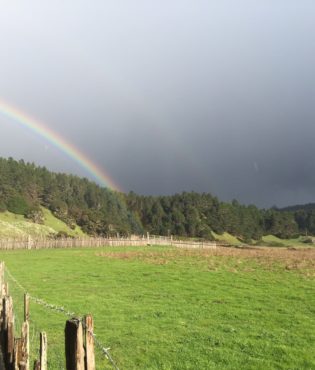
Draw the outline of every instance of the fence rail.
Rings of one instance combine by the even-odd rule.
[[[0,250],[34,249],[76,248],[85,247],[92,247],[115,246],[119,247],[123,246],[145,246],[149,245],[168,246],[173,246],[179,248],[191,248],[196,249],[200,248],[209,249],[215,249],[217,246],[228,245],[222,242],[198,241],[186,241],[174,239],[173,237],[155,236],[148,235],[143,237],[115,238],[106,238],[102,237],[98,238],[94,237],[84,238],[59,238],[55,239],[49,238],[45,238],[33,239],[29,237],[28,239],[0,239]]]

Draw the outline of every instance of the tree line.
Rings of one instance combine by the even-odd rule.
[[[272,234],[281,238],[290,238],[302,234],[315,234],[315,207],[300,207],[296,209],[260,209],[253,205],[243,205],[235,200],[231,202],[222,202],[216,197],[209,193],[186,192],[168,196],[146,196],[138,195],[133,192],[126,194],[118,192],[102,187],[87,179],[72,175],[60,173],[55,173],[31,163],[9,159],[0,158],[0,213],[7,210],[17,214],[21,214],[33,221],[39,223],[43,222],[42,206],[51,210],[56,217],[64,221],[72,228],[79,224],[83,231],[90,235],[141,234],[147,232],[162,235],[174,235],[184,237],[194,237],[213,240],[213,232],[220,234],[224,232],[229,232],[245,242],[252,240],[259,240],[263,235]]]

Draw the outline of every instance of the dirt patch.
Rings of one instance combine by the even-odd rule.
[[[215,270],[221,265],[222,259],[230,263],[230,270],[240,270],[249,272],[253,271],[253,267],[246,264],[246,262],[254,261],[270,269],[274,268],[274,265],[279,266],[286,270],[298,270],[312,276],[315,276],[315,248],[306,249],[274,248],[265,247],[255,248],[248,248],[244,249],[238,248],[219,247],[215,249],[178,249],[154,251],[139,250],[125,251],[95,253],[99,257],[126,260],[140,260],[146,263],[164,265],[169,263],[179,261],[194,262],[198,261],[207,263],[210,270]]]
[[[117,259],[124,260],[136,260],[134,259],[142,260],[148,263],[159,264],[166,264],[171,260],[175,258],[177,256],[172,252],[167,252],[163,251],[159,252],[134,251],[127,251],[125,252],[110,252],[96,253],[96,256],[101,257]]]

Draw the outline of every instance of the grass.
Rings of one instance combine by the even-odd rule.
[[[14,214],[8,211],[0,212],[0,238],[26,238],[30,235],[32,237],[43,237],[58,233],[59,232],[65,232],[69,235],[74,236],[83,236],[85,235],[81,229],[78,226],[73,230],[67,225],[62,221],[56,218],[51,212],[51,211],[42,207],[44,218],[44,224],[38,224],[34,223],[29,220],[25,219],[23,215]]]
[[[25,238],[29,235],[34,236],[47,236],[51,234],[55,233],[54,229],[47,225],[36,224],[32,222],[25,219],[23,215],[18,215],[7,211],[5,212],[0,212],[0,237],[5,238]]]
[[[234,236],[233,235],[226,232],[225,232],[222,234],[217,234],[214,232],[212,232],[213,236],[214,236],[215,240],[220,241],[226,242],[231,245],[236,245],[236,246],[241,244],[240,240],[239,240]]]
[[[45,225],[51,228],[56,232],[64,232],[72,236],[86,236],[86,234],[82,231],[80,227],[76,225],[75,229],[71,229],[68,225],[54,216],[51,211],[43,207],[42,206],[42,210],[44,215],[44,225]]]
[[[297,238],[291,239],[281,239],[273,235],[265,235],[267,236],[263,236],[262,239],[263,243],[272,245],[273,244],[277,246],[290,247],[305,247],[306,245],[307,244],[303,243],[303,239],[305,239],[305,236],[301,236]]]
[[[97,338],[111,348],[110,352],[121,369],[315,369],[314,349],[315,337],[315,249],[292,250],[269,248],[250,250],[219,248],[215,251],[205,250],[182,250],[164,247],[151,247],[141,248],[132,247],[128,248],[110,248],[63,250],[0,251],[0,256],[16,279],[20,281],[31,294],[79,313],[93,313]],[[36,348],[38,329],[44,329],[48,332],[50,369],[62,369],[63,345],[64,316],[31,303],[31,344]],[[9,286],[14,298],[17,323],[21,321],[22,293],[12,280]],[[101,354],[97,352],[98,368],[111,369],[108,362],[101,362]]]

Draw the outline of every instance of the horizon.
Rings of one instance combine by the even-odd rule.
[[[144,194],[138,193],[130,189],[128,192],[121,191],[123,190],[111,189],[111,188],[98,183],[98,182],[85,176],[81,176],[72,172],[56,171],[51,170],[50,168],[45,165],[41,166],[34,162],[25,161],[23,158],[4,157],[0,157],[0,159],[4,159],[7,160],[12,159],[17,162],[23,161],[27,164],[33,164],[37,167],[44,167],[50,172],[58,174],[62,174],[77,177],[81,179],[86,179],[91,182],[92,182],[102,188],[111,190],[112,191],[128,195],[128,193],[134,193],[137,195],[142,196],[161,197],[165,196],[166,197],[171,197],[178,194],[186,193],[190,193],[194,192],[200,194],[205,193],[217,198],[220,202],[224,202],[231,203],[235,200],[241,205],[248,206],[254,206],[261,210],[264,209],[271,209],[273,208],[281,210],[287,208],[296,207],[301,206],[302,207],[309,204],[315,204],[315,202],[311,202],[300,204],[290,204],[280,207],[275,204],[270,207],[261,207],[256,204],[252,203],[243,203],[237,199],[225,200],[221,199],[218,195],[210,191],[208,192],[200,192],[193,190],[184,190],[173,193],[165,194]]]

